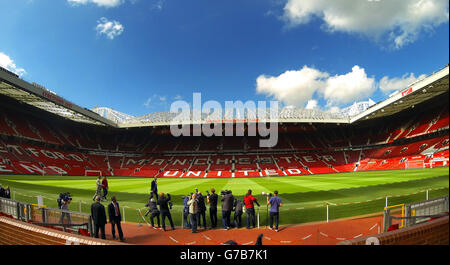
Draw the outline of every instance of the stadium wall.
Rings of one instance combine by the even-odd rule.
[[[373,236],[364,237],[340,242],[339,245],[371,245],[371,242],[381,245],[449,245],[449,216],[445,216],[425,223],[410,227],[392,231],[383,233]]]
[[[15,220],[7,217],[0,216],[0,245],[127,245],[122,243],[98,239],[76,235],[58,231]]]

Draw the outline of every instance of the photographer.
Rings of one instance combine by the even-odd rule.
[[[192,230],[191,233],[197,233],[197,223],[199,215],[198,214],[199,206],[198,208],[198,203],[197,194],[195,193],[193,194],[192,194],[191,198],[187,203],[187,204],[189,207],[189,214],[191,226]]]
[[[202,220],[205,231],[207,229],[206,220],[206,207],[204,199],[204,197],[201,193],[201,192],[197,190],[198,209],[198,217],[197,222],[198,220],[198,226],[201,226]]]
[[[63,224],[64,218],[65,217],[67,217],[67,223],[70,224],[71,224],[71,219],[70,214],[66,211],[70,210],[68,208],[70,203],[72,200],[72,198],[70,198],[68,193],[64,194],[60,194],[61,199],[58,203],[62,204],[58,207],[62,210],[61,215],[59,222],[61,224]],[[62,195],[64,196],[61,196]]]
[[[154,219],[156,216],[158,227],[159,229],[160,227],[160,212],[157,207],[157,203],[155,198],[153,198],[153,194],[152,192],[148,202],[145,206],[149,208],[145,215],[146,216],[149,214],[147,213],[151,213],[150,218],[151,223],[152,227],[156,227],[154,225]]]
[[[207,196],[207,201],[210,205],[210,211],[209,209],[210,214],[211,224],[211,228],[213,228],[213,229],[217,227],[217,208],[218,196],[219,195],[215,194],[215,190],[213,187],[211,190],[211,196],[209,193]]]
[[[254,204],[255,202],[258,206],[259,207],[260,206],[257,200],[258,199],[253,196],[252,195],[252,190],[249,189],[247,194],[245,195],[244,200],[246,211],[246,216],[247,224],[246,228],[249,229],[250,229],[250,219],[254,229],[255,227],[256,229],[255,213]]]
[[[243,210],[243,206],[244,206],[242,202],[237,197],[233,205],[233,209],[235,213],[234,216],[234,221],[236,229],[241,227]]]
[[[276,189],[274,192],[274,196],[269,199],[270,195],[269,193],[267,197],[267,205],[270,205],[270,230],[273,230],[273,222],[275,218],[275,231],[278,232],[279,218],[279,207],[283,206],[282,203],[281,198],[278,197],[278,192]]]
[[[223,226],[225,230],[229,230],[230,228],[230,218],[233,206],[234,200],[234,196],[233,196],[231,191],[221,191],[222,199],[221,198],[222,204],[222,220]]]
[[[172,230],[175,230],[171,215],[170,210],[172,207],[171,197],[169,193],[167,193],[167,198],[166,198],[164,193],[161,193],[159,198],[157,201],[157,203],[160,207],[161,219],[162,223],[162,227],[164,231],[166,231],[165,226],[165,218],[167,217],[170,223]]]

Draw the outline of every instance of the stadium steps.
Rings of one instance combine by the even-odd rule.
[[[314,174],[310,169],[309,167],[302,163],[301,158],[300,158],[294,154],[294,158],[295,157],[297,162],[304,168],[302,169],[308,168],[307,170],[310,174]]]
[[[339,172],[335,167],[328,163],[323,159],[321,159],[319,160],[319,155],[315,154],[315,155],[320,162],[321,161],[323,163],[328,167],[332,169],[336,172],[339,173]]]

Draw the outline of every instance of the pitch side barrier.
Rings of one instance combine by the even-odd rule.
[[[436,218],[448,215],[449,209],[449,195],[444,196],[428,200],[407,204],[403,204],[385,207],[383,218],[383,231],[386,232],[393,222],[393,220],[400,220],[401,222],[399,228],[404,228],[413,226],[427,221],[431,218]],[[402,216],[395,216],[392,211],[393,208],[398,208],[401,207]]]
[[[90,214],[65,210],[50,208],[46,207],[45,205],[29,204],[4,198],[0,198],[0,213],[9,217],[29,223],[41,226],[60,228],[65,232],[71,232],[85,235],[88,233],[93,237],[93,221]]]

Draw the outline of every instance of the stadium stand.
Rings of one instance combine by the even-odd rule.
[[[447,81],[444,93],[426,100],[411,107],[403,107],[390,115],[351,123],[320,122],[344,117],[342,113],[327,113],[317,110],[302,110],[294,108],[285,108],[280,111],[280,117],[308,119],[315,122],[286,122],[278,124],[278,143],[270,148],[259,148],[260,136],[239,136],[207,137],[203,136],[177,137],[172,136],[168,125],[123,128],[78,122],[32,106],[6,95],[0,94],[0,172],[4,174],[32,174],[85,175],[87,170],[101,171],[103,175],[154,177],[254,177],[317,174],[373,170],[404,169],[418,167],[448,166],[449,110]],[[144,116],[138,119],[164,122],[170,121],[174,114],[160,112]],[[248,133],[248,127],[244,125],[244,132]],[[193,133],[196,126],[190,125]],[[234,128],[235,136],[237,131],[242,129]]]

